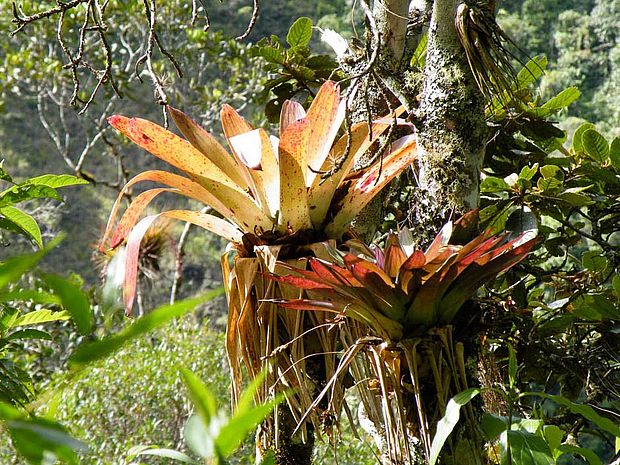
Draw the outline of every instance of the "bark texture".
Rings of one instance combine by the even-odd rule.
[[[435,0],[428,35],[428,46],[423,91],[419,116],[419,145],[421,157],[419,164],[419,184],[415,200],[412,206],[416,232],[420,245],[426,246],[446,221],[478,206],[479,200],[479,183],[480,171],[484,155],[487,130],[484,114],[484,101],[474,79],[456,32],[455,23],[456,9],[461,2],[457,0]]]

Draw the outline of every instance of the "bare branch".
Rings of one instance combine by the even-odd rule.
[[[241,35],[235,38],[237,40],[242,40],[248,37],[252,31],[258,19],[260,7],[260,0],[253,0],[253,9],[251,18],[247,28],[245,32]]]

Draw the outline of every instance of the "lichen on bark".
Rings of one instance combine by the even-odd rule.
[[[484,99],[478,88],[468,64],[464,51],[458,39],[454,22],[459,0],[435,0],[428,35],[428,46],[426,62],[424,88],[418,118],[420,151],[418,185],[412,205],[414,222],[412,226],[415,230],[420,245],[426,245],[446,221],[478,206],[479,198],[479,176],[484,155],[487,130],[484,114]]]

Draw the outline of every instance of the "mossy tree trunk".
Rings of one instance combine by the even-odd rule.
[[[456,12],[461,0],[434,0],[429,31],[424,84],[419,115],[419,139],[420,157],[418,178],[419,182],[414,209],[415,226],[419,243],[427,245],[447,219],[458,217],[479,204],[479,178],[485,150],[487,130],[484,114],[484,99],[477,86],[470,68],[463,48],[458,38],[455,23]]]

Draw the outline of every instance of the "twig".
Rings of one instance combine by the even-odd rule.
[[[253,9],[251,18],[247,28],[245,32],[241,35],[235,38],[237,40],[242,40],[247,38],[252,31],[258,19],[260,7],[260,3],[259,0],[253,0]]]

